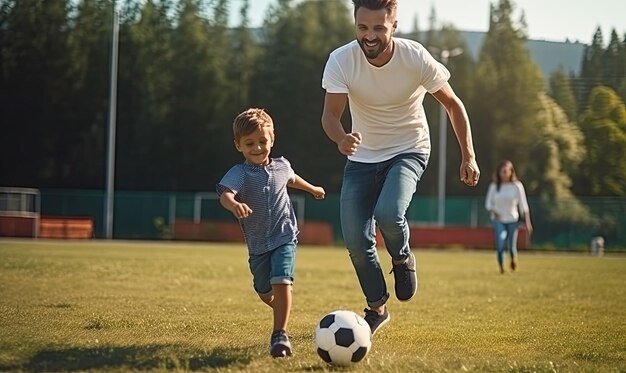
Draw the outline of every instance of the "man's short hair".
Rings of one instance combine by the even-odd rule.
[[[357,10],[361,7],[364,7],[368,9],[373,10],[387,9],[387,13],[390,14],[397,9],[397,0],[352,0],[354,7],[354,12],[355,18]]]

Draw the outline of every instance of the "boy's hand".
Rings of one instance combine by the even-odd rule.
[[[324,199],[325,197],[325,190],[321,187],[317,187],[316,185],[311,192],[315,199]]]
[[[231,211],[235,216],[238,219],[240,219],[248,217],[252,212],[252,210],[247,204],[243,203],[237,203],[232,206]]]

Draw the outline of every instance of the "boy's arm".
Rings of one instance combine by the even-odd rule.
[[[252,212],[252,210],[247,204],[239,202],[235,199],[235,195],[232,191],[228,190],[223,192],[220,196],[220,202],[222,206],[234,214],[236,218],[240,219],[248,217]]]
[[[315,186],[311,184],[296,174],[293,182],[287,185],[293,188],[302,190],[307,192],[313,195],[317,199],[323,199],[325,196],[325,190],[321,187]]]

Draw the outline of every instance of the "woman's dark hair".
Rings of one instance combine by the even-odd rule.
[[[497,191],[501,190],[500,189],[501,185],[503,181],[500,174],[502,169],[505,167],[510,167],[512,172],[511,175],[511,179],[508,181],[514,181],[518,180],[515,169],[512,162],[509,160],[503,160],[497,167],[494,177],[495,183],[496,181]]]

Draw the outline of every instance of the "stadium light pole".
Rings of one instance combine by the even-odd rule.
[[[107,148],[106,177],[104,220],[105,239],[112,239],[113,230],[114,200],[115,161],[116,118],[117,88],[118,64],[119,25],[119,16],[115,0],[113,6],[112,48],[110,71],[109,114]]]
[[[445,192],[446,188],[446,172],[447,150],[447,113],[444,106],[440,104],[439,121],[439,150],[438,185],[438,225],[441,227],[445,226],[445,206],[446,196]],[[447,65],[449,58],[457,56],[463,53],[462,48],[455,48],[450,50],[443,48],[439,50],[440,54],[440,62],[445,66]]]

